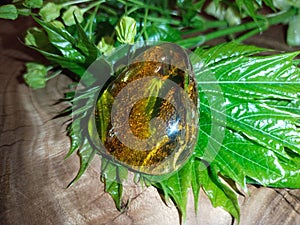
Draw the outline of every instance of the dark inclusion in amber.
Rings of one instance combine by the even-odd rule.
[[[148,48],[133,59],[131,63],[127,66],[118,74],[116,78],[99,97],[95,112],[96,123],[98,134],[103,146],[102,154],[123,165],[133,170],[144,173],[154,175],[160,175],[170,173],[176,170],[183,165],[192,154],[197,137],[198,129],[198,122],[197,103],[198,99],[195,81],[190,61],[186,51],[176,45],[167,43]]]

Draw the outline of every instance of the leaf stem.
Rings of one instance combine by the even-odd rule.
[[[62,70],[59,70],[55,72],[50,75],[51,76],[46,77],[46,81],[50,80],[51,79],[52,79],[60,74],[61,74]]]
[[[160,8],[153,5],[145,4],[145,2],[144,1],[130,0],[117,0],[121,3],[128,6],[130,5],[134,7],[137,7],[145,9],[157,11],[161,13],[163,15],[170,15],[170,11],[165,9]]]
[[[297,14],[297,9],[293,8],[292,9],[283,13],[278,14],[267,17],[266,16],[266,20],[254,22],[256,21],[254,21],[235,26],[209,33],[205,35],[201,35],[194,37],[178,41],[177,44],[187,48],[195,47],[200,45],[207,41],[220,37],[225,36],[232,34],[249,30],[255,29],[255,28],[260,30],[268,28],[269,26],[284,22],[287,19]]]
[[[104,0],[102,1],[98,1],[93,3],[89,5],[85,8],[82,9],[83,14],[84,13],[88,11],[93,8],[93,7],[98,6],[106,1]]]
[[[66,2],[60,5],[62,8],[70,5],[78,4],[83,3],[90,2],[93,0],[76,0],[74,1]]]
[[[144,33],[145,36],[146,41],[148,39],[148,35],[146,31],[146,29],[147,25],[146,27],[148,16],[148,10],[149,9],[145,8],[144,20],[143,23],[144,25],[136,40],[139,40],[140,38]]]
[[[242,42],[253,36],[266,30],[267,30],[267,26],[266,28],[256,28],[239,37],[235,39],[235,41],[240,42]]]

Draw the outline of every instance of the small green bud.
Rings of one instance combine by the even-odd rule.
[[[39,14],[42,18],[44,20],[48,22],[54,20],[60,16],[60,12],[61,6],[56,4],[52,2],[49,2],[40,10]]]
[[[83,14],[79,7],[77,6],[72,6],[66,10],[63,14],[62,18],[65,24],[65,25],[70,26],[76,24],[74,16],[75,15],[78,22],[81,23],[83,20]]]
[[[65,27],[64,25],[61,21],[57,20],[53,20],[55,21],[51,21],[51,24],[60,29],[66,28]]]
[[[5,19],[9,19],[13,20],[17,19],[18,15],[18,13],[17,9],[14,5],[10,4],[6,5],[4,5],[0,7],[0,18]]]
[[[44,65],[36,63],[30,62],[31,63],[26,63],[27,72],[24,75],[25,82],[32,88],[35,89],[41,88],[45,87],[46,83],[47,68]]]
[[[41,8],[43,5],[43,0],[25,0],[24,5],[29,8]]]
[[[113,39],[109,36],[105,36],[104,38],[103,36],[97,45],[97,47],[100,51],[102,53],[105,55],[109,54],[114,48],[113,43]]]
[[[134,39],[136,35],[137,31],[136,26],[136,21],[132,18],[127,16],[123,16],[120,20],[115,29],[116,30],[117,38],[118,41],[125,44],[132,44],[134,43]]]
[[[239,12],[233,8],[232,7],[228,7],[225,14],[225,18],[229,25],[232,26],[241,24],[241,16]]]
[[[216,4],[215,1],[213,1],[205,8],[205,12],[209,15],[214,16],[216,18],[220,20],[224,20],[225,19],[226,9],[223,4],[219,3],[221,4]]]
[[[300,25],[299,27],[300,21],[300,14],[298,15],[297,15],[291,19],[290,20],[288,25],[287,38],[287,44],[291,46],[300,46]]]

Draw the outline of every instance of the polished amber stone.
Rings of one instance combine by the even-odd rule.
[[[176,45],[167,43],[148,48],[134,58],[116,77],[99,97],[95,111],[96,124],[99,137],[102,143],[102,154],[107,157],[135,171],[153,175],[160,175],[170,173],[176,170],[185,163],[192,153],[196,142],[198,130],[197,95],[196,85],[190,61],[186,51]]]

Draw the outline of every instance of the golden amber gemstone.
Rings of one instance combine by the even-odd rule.
[[[198,125],[197,96],[196,83],[189,58],[185,50],[178,46],[173,44],[166,43],[148,48],[134,58],[129,65],[124,68],[108,86],[104,92],[99,96],[95,112],[96,125],[98,134],[103,146],[102,153],[107,157],[135,171],[153,175],[159,175],[171,173],[183,165],[192,154],[196,142],[198,131]]]

